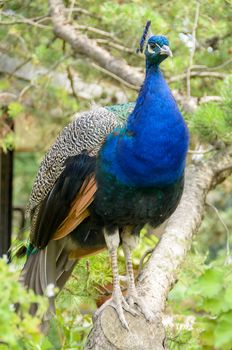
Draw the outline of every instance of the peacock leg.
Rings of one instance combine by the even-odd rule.
[[[119,230],[115,229],[113,233],[111,232],[109,233],[105,228],[104,233],[106,244],[110,254],[113,278],[113,290],[112,297],[101,306],[95,313],[94,317],[97,317],[101,313],[104,308],[108,306],[112,306],[116,311],[121,322],[122,326],[129,330],[127,322],[125,318],[123,309],[135,315],[137,315],[135,311],[131,310],[123,295],[122,294],[120,286],[118,268],[117,255],[117,251],[120,243]]]
[[[147,320],[150,321],[153,319],[153,314],[142,299],[138,294],[135,285],[134,275],[133,268],[131,253],[131,249],[132,250],[137,246],[139,239],[140,238],[136,235],[131,235],[128,229],[123,232],[122,237],[122,241],[123,249],[126,261],[126,265],[128,282],[128,290],[126,299],[130,307],[132,307],[136,304],[139,308]]]

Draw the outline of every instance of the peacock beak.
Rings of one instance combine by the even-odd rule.
[[[164,45],[160,48],[160,53],[158,54],[162,55],[166,55],[172,57],[173,55],[171,49],[168,47],[170,46]]]

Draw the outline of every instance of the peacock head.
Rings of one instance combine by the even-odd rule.
[[[147,60],[147,63],[149,63],[149,65],[158,65],[164,60],[168,57],[171,56],[172,58],[172,51],[170,50],[169,43],[168,39],[164,36],[151,36],[148,40],[145,51],[145,55]]]
[[[147,67],[152,66],[152,65],[157,66],[165,59],[169,56],[172,56],[172,53],[169,47],[169,43],[168,39],[164,36],[157,36],[151,35],[147,42],[148,33],[151,23],[151,21],[147,21],[142,36],[140,40],[139,47],[136,52],[141,52],[142,54],[146,41],[147,41],[145,52]]]

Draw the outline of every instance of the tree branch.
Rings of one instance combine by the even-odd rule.
[[[49,0],[50,6],[50,12],[54,28],[55,35],[65,41],[69,43],[74,51],[80,54],[82,54],[91,59],[98,68],[100,67],[104,72],[108,72],[114,78],[134,89],[139,89],[144,79],[144,75],[140,72],[138,68],[130,66],[125,60],[117,58],[112,55],[104,48],[98,45],[96,40],[87,38],[89,37],[81,33],[77,30],[83,29],[83,26],[73,25],[68,22],[65,14],[66,10],[62,0]],[[195,98],[191,98],[186,101],[186,97],[183,96],[176,91],[172,92],[177,101],[181,103],[184,110],[188,112],[193,110],[197,107],[197,102]],[[104,32],[104,36],[106,34],[112,38],[112,34],[110,33]],[[88,30],[90,26],[85,29]],[[114,41],[116,41],[114,37],[113,35]]]
[[[232,145],[224,150],[216,153],[213,157],[208,160],[196,165],[190,165],[186,170],[186,179],[184,192],[180,203],[177,209],[168,222],[161,240],[143,269],[138,278],[137,288],[139,293],[149,307],[155,314],[155,320],[150,324],[145,321],[142,316],[134,318],[126,312],[126,318],[129,324],[130,332],[125,331],[121,326],[113,309],[109,307],[105,309],[99,317],[94,323],[94,326],[88,338],[85,346],[85,350],[96,350],[100,349],[109,350],[130,350],[128,349],[158,350],[165,349],[165,332],[162,323],[162,314],[165,310],[166,300],[169,292],[176,280],[176,274],[184,260],[191,245],[193,235],[196,233],[202,221],[205,205],[206,196],[209,191],[232,173]]]
[[[90,39],[84,34],[80,34],[76,31],[74,26],[68,23],[65,14],[65,8],[63,4],[62,0],[50,0],[50,10],[55,34],[62,39],[70,44],[74,51],[81,53],[90,58],[99,65],[103,68],[108,70],[115,74],[124,80],[133,85],[137,86],[141,85],[143,79],[143,75],[137,71],[137,69],[128,65],[124,60],[118,59],[111,55],[108,51],[101,47],[97,45],[96,40]]]
[[[23,24],[35,26],[44,29],[50,29],[50,27],[49,26],[40,24],[41,20],[36,21],[36,19],[32,18],[26,18],[22,16],[18,16],[13,14],[7,14],[4,12],[2,12],[1,15],[3,15],[7,17],[15,18],[14,20],[6,21],[4,21],[0,20],[0,25],[8,25]],[[43,18],[42,20],[44,20]]]
[[[192,77],[199,78],[197,77],[210,78],[220,79],[222,80],[230,76],[229,75],[229,74],[217,72],[203,71],[190,71],[192,72],[188,73],[190,77]],[[171,77],[167,79],[169,83],[172,83],[177,81],[182,80],[186,78],[186,73],[184,73],[179,75]]]

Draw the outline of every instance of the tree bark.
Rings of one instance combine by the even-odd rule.
[[[128,350],[132,349],[155,350],[166,349],[165,340],[165,330],[162,324],[162,315],[165,309],[166,301],[168,294],[176,280],[177,271],[181,266],[191,245],[193,236],[197,231],[202,221],[204,211],[206,195],[211,189],[221,182],[232,173],[232,145],[224,150],[218,152],[210,159],[201,163],[191,165],[187,167],[186,171],[184,192],[180,203],[177,209],[168,222],[163,235],[154,251],[138,277],[137,290],[149,307],[154,313],[155,317],[153,322],[150,325],[142,316],[138,317],[134,317],[125,312],[126,318],[129,325],[130,333],[123,329],[113,309],[109,307],[105,309],[94,323],[93,329],[90,333],[85,346],[84,350]]]

